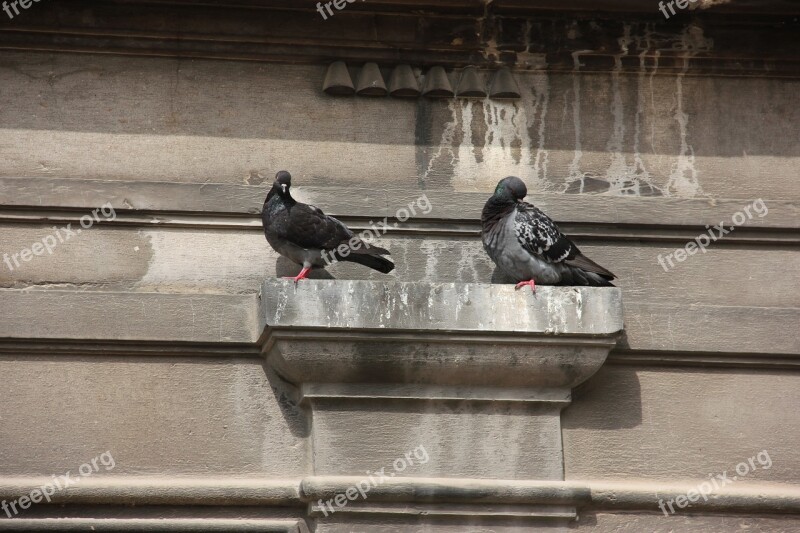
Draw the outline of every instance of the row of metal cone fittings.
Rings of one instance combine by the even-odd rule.
[[[422,77],[423,85],[422,89],[411,66],[406,64],[395,66],[391,73],[388,89],[377,63],[367,62],[359,72],[355,86],[344,61],[338,61],[329,65],[323,84],[323,91],[330,95],[348,96],[355,94],[367,96],[417,97],[421,95],[428,97],[458,97],[481,98],[488,96],[494,99],[513,99],[520,98],[520,91],[517,83],[509,69],[504,67],[494,72],[487,93],[485,81],[477,68],[471,66],[462,69],[454,92],[448,74],[442,66],[435,66],[428,69]]]

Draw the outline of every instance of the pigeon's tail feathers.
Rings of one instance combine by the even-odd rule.
[[[368,243],[364,241],[360,241],[362,244],[362,246],[358,246],[351,249],[351,253],[367,255],[390,255],[389,251],[381,247]]]
[[[594,273],[607,281],[613,280],[617,277],[608,270],[599,265],[579,252],[575,257],[565,260],[564,263],[568,266],[583,270],[588,274]]]
[[[563,275],[562,279],[559,285],[578,286],[612,287],[614,286],[608,278],[592,272],[588,272],[578,268],[569,268],[569,271]]]
[[[347,256],[339,258],[342,261],[351,261],[366,266],[382,273],[387,274],[393,270],[394,270],[395,266],[391,261],[379,255],[371,255],[352,253]],[[384,250],[387,254],[389,253]],[[370,247],[374,249],[375,247]]]

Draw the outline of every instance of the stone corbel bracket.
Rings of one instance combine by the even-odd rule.
[[[267,280],[261,289],[261,347],[271,367],[284,379],[298,387],[301,402],[311,410],[312,469],[315,476],[352,476],[379,469],[422,445],[430,459],[396,475],[403,476],[554,480],[564,480],[560,411],[571,402],[571,389],[598,372],[623,328],[621,294],[618,288],[538,287],[535,296],[528,289],[516,291],[512,285],[403,283],[356,280],[304,280],[297,285],[285,280]],[[574,506],[538,508],[533,505],[522,514],[531,517],[574,517]],[[392,506],[363,503],[347,507],[367,513],[391,513]],[[497,517],[497,508],[475,509],[458,513]],[[516,508],[508,516],[519,516]]]

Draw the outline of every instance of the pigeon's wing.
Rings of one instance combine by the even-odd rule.
[[[297,203],[288,209],[288,219],[284,229],[284,238],[293,244],[306,249],[317,249],[330,250],[349,240],[354,236],[353,232],[338,220],[333,217],[325,215],[320,209],[310,205]]]
[[[559,230],[554,221],[533,205],[521,202],[516,205],[515,224],[515,234],[521,246],[530,253],[538,256],[552,263],[559,263],[572,258],[581,253],[577,247]]]
[[[561,233],[554,221],[533,205],[521,201],[516,207],[515,224],[515,232],[520,245],[528,252],[553,263],[563,263],[569,266],[598,274],[609,279],[615,279],[614,274],[583,255],[575,244],[565,235]]]

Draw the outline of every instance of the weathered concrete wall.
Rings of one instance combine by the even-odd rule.
[[[757,468],[747,473],[741,482],[771,481],[796,484],[800,463],[794,448],[798,438],[795,412],[787,407],[798,403],[798,376],[794,372],[711,369],[636,367],[611,365],[605,367],[589,382],[575,393],[573,404],[565,410],[563,417],[567,477],[578,479],[700,479],[727,471],[734,477],[736,465],[767,449],[771,464],[766,470],[756,461]],[[786,409],[773,409],[784,404]]]
[[[308,424],[302,411],[287,399],[288,392],[279,379],[265,371],[262,361],[256,359],[181,357],[46,356],[25,357],[19,352],[2,356],[0,366],[3,379],[3,430],[0,434],[0,460],[3,477],[47,476],[75,469],[98,454],[110,450],[115,462],[113,475],[208,476],[254,476],[278,478],[303,475],[308,469],[305,461]]]
[[[516,102],[448,100],[442,101],[327,97],[320,90],[325,67],[185,60],[4,53],[0,63],[3,80],[0,97],[15,104],[0,109],[0,134],[5,138],[0,176],[52,176],[97,179],[268,184],[277,169],[288,168],[302,185],[373,185],[384,182],[411,188],[489,191],[500,177],[511,174],[523,177],[532,193],[591,192],[695,198],[796,199],[798,191],[792,184],[800,148],[793,126],[800,118],[795,102],[796,80],[774,78],[718,78],[659,74],[658,66],[642,66],[640,73],[519,73],[523,99]],[[685,38],[687,54],[707,52],[713,44],[700,34]]]

